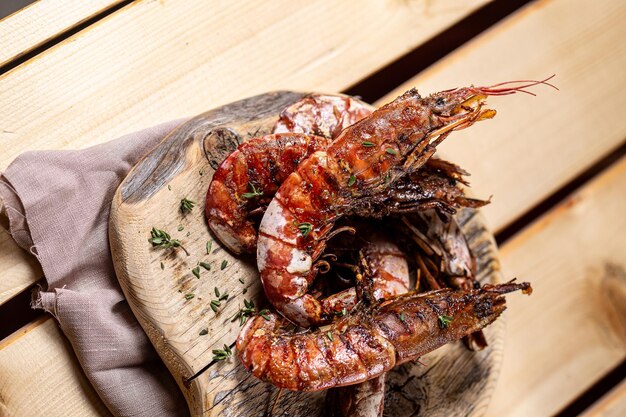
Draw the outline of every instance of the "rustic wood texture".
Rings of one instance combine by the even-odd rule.
[[[488,1],[484,0],[381,1],[371,0],[360,2],[360,8],[350,2],[308,1],[242,1],[224,3],[213,0],[173,0],[163,1],[141,0],[130,5],[36,57],[27,64],[0,76],[0,144],[0,171],[25,150],[83,148],[107,141],[127,133],[166,121],[194,115],[230,101],[276,89],[340,91],[400,56]],[[42,277],[37,271],[23,270],[27,275],[17,275],[2,291],[13,295]],[[14,245],[5,234],[0,236],[3,245]],[[230,24],[229,16],[237,16],[237,24]],[[325,22],[321,26],[310,22]]]
[[[622,417],[626,415],[626,380],[624,380],[601,399],[581,415],[581,417]]]
[[[0,165],[3,169],[17,154],[29,149],[85,147],[163,120],[197,112],[250,93],[256,84],[260,91],[283,87],[280,78],[290,79],[292,88],[341,90],[392,55],[371,54],[370,48],[338,48],[332,45],[350,44],[347,34],[335,37],[324,35],[321,47],[310,41],[294,55],[281,50],[280,69],[259,64],[265,54],[273,54],[290,30],[276,34],[277,28],[265,24],[273,19],[291,27],[301,26],[302,17],[291,23],[291,9],[271,16],[252,5],[249,10],[239,7],[246,28],[255,17],[264,25],[263,40],[249,36],[244,46],[240,37],[235,38],[237,50],[229,53],[232,43],[217,51],[211,44],[233,35],[222,25],[211,7],[201,10],[162,7],[159,3],[145,1],[127,17],[129,7],[0,78],[1,93],[0,119],[2,123]],[[555,0],[539,1],[448,56],[408,84],[417,86],[424,92],[445,87],[437,74],[446,70],[446,78],[457,83],[490,82],[519,77],[548,75],[543,69],[556,72],[561,92],[542,91],[539,98],[511,97],[492,101],[500,112],[495,121],[483,123],[467,131],[496,128],[502,121],[502,131],[509,139],[505,141],[490,133],[490,142],[472,135],[464,149],[459,131],[444,150],[471,171],[477,196],[494,195],[494,203],[486,212],[489,223],[499,228],[590,164],[624,138],[619,111],[623,106],[623,97],[617,93],[623,85],[624,50],[623,1],[602,1],[594,4],[577,1]],[[85,401],[76,390],[64,388],[73,380],[57,379],[62,374],[46,372],[53,363],[46,354],[28,356],[23,361],[38,371],[28,381],[50,380],[49,396],[63,394],[64,404],[47,408],[52,416]],[[524,388],[515,384],[515,374],[504,371],[496,400],[513,403],[525,399]],[[244,55],[252,58],[251,73],[238,76],[236,89],[212,82],[238,66]],[[538,265],[532,276],[520,276],[538,281],[553,278],[553,260],[537,251],[533,263]],[[23,337],[44,351],[60,342],[41,332],[30,332]],[[165,39],[166,51],[161,56],[152,38],[146,44],[126,42],[144,35],[143,28],[154,28],[156,39]],[[26,267],[15,275],[22,287],[8,289],[17,292],[40,277],[39,272]],[[396,51],[411,47],[386,33],[377,51],[387,52],[386,42]],[[507,352],[507,358],[529,369],[540,369],[530,354],[512,356]],[[304,72],[301,83],[293,75],[295,62],[306,61],[323,63]],[[555,317],[567,317],[572,304],[555,302],[549,305]],[[331,30],[354,32],[350,12],[341,14],[344,24]],[[546,305],[524,299],[524,306],[540,316]],[[402,12],[404,5],[427,8],[423,2],[384,2]],[[541,103],[565,95],[566,99],[547,109]],[[554,354],[573,343],[554,343],[549,349]],[[424,14],[413,19],[430,28],[432,20]],[[520,124],[510,122],[530,112],[534,119]],[[560,284],[567,292],[568,276],[559,276]],[[206,28],[200,20],[212,23],[210,33],[198,31]],[[335,49],[337,54],[327,53],[325,63],[314,58]],[[603,238],[591,244],[601,248],[608,244]],[[569,353],[552,359],[563,362],[570,360]],[[558,396],[563,402],[568,397],[565,386]],[[519,334],[514,324],[508,325],[510,335]],[[536,126],[531,135],[516,134]],[[435,11],[447,6],[447,2],[438,2]],[[1,266],[15,258],[8,256],[0,261]],[[520,151],[521,142],[534,145]],[[14,403],[11,407],[23,410],[24,404]],[[399,38],[406,26],[397,25]],[[308,13],[319,21],[322,13]],[[183,15],[200,14],[187,21]],[[515,186],[508,187],[510,177],[515,179]],[[543,140],[533,142],[537,131]],[[196,91],[206,92],[207,102]],[[515,343],[508,336],[507,349]],[[466,12],[447,15],[452,19]],[[174,13],[171,25],[167,13]],[[356,58],[357,69],[349,63]],[[180,72],[176,66],[187,65]],[[0,232],[0,240],[8,238]]]
[[[111,209],[110,240],[116,272],[131,308],[184,392],[194,416],[209,415],[232,416],[251,415],[272,405],[276,390],[248,374],[236,358],[214,364],[212,351],[226,344],[232,346],[240,330],[239,324],[230,322],[247,297],[258,305],[264,304],[255,263],[252,259],[232,257],[208,231],[202,210],[207,189],[215,168],[240,143],[251,137],[270,132],[280,110],[299,98],[299,94],[282,92],[250,98],[204,114],[180,126],[134,167],[118,189]],[[479,354],[468,352],[459,342],[424,357],[425,366],[413,363],[401,367],[388,378],[386,415],[448,415],[452,414],[479,415],[485,411],[499,365],[503,327],[501,323],[486,330],[492,346]],[[468,210],[459,215],[459,221],[478,260],[479,278],[482,282],[499,282],[500,275],[494,242],[476,211]],[[277,408],[278,415],[323,415],[324,392],[308,393],[284,392]],[[163,229],[180,239],[191,254],[151,247],[147,240],[152,227]],[[216,287],[231,297],[215,314],[209,307]],[[180,211],[180,200],[184,197],[199,202],[199,206],[185,216]],[[200,278],[193,276],[192,271],[199,261],[210,262],[211,272],[200,268]],[[212,241],[211,254],[206,254],[206,241]],[[204,329],[208,329],[208,335],[198,335]],[[193,299],[186,299],[186,294],[194,294]]]
[[[88,1],[76,0],[40,0],[0,20],[0,66],[4,65],[25,54],[61,33],[75,27],[95,15],[121,2],[121,0],[92,0]]]
[[[43,275],[41,267],[35,257],[18,247],[12,239],[7,231],[4,227],[0,227],[0,264],[3,272],[0,281],[0,305],[2,304],[42,277]]]
[[[501,375],[488,416],[506,416],[553,415],[626,358],[626,217],[626,157],[622,160],[513,239],[502,248],[502,260],[505,271],[532,282],[535,290],[531,300],[510,299],[506,341],[506,352]]]
[[[0,415],[7,417],[36,416],[64,417],[71,416],[100,417],[110,417],[110,414],[93,389],[83,373],[68,343],[52,318],[45,318],[31,323],[0,342]]]
[[[554,83],[560,88],[559,92],[540,87],[531,89],[539,96],[520,95],[489,98],[489,102],[498,112],[494,120],[480,123],[465,131],[457,132],[441,145],[441,151],[470,172],[473,191],[477,197],[494,196],[491,204],[482,209],[490,225],[495,230],[501,229],[623,142],[626,137],[626,119],[623,115],[626,104],[626,96],[615,92],[626,89],[626,48],[623,41],[626,37],[626,2],[610,0],[589,2],[585,0],[545,0],[532,3],[459,49],[389,94],[379,104],[392,99],[406,89],[415,86],[424,94],[448,87],[471,85],[486,85],[508,80],[533,78],[540,79],[556,73]]]

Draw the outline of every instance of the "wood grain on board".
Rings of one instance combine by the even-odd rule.
[[[20,10],[0,20],[0,66],[4,65],[30,51],[61,33],[73,28],[97,14],[119,3],[123,0],[92,0],[88,1],[76,0],[39,0]]]
[[[499,112],[494,119],[479,123],[464,131],[456,132],[440,146],[441,151],[472,174],[470,180],[474,194],[479,198],[493,195],[492,203],[482,209],[490,224],[496,230],[501,229],[622,143],[626,139],[625,96],[616,92],[626,90],[626,43],[622,41],[626,36],[626,2],[615,0],[588,1],[584,0],[543,0],[532,3],[432,66],[388,95],[381,103],[414,86],[424,94],[450,87],[470,85],[487,85],[507,80],[524,79],[540,79],[556,73],[552,81],[560,88],[558,92],[540,85],[531,89],[538,97],[523,94],[488,98],[488,104]]]
[[[161,122],[194,115],[234,100],[277,89],[313,90],[333,92],[343,90],[392,61],[487,2],[487,0],[384,1],[372,0],[361,2],[358,8],[352,2],[304,1],[248,1],[224,2],[200,0],[176,0],[160,1],[142,0],[127,6],[10,72],[0,76],[0,171],[17,156],[27,150],[85,148]],[[39,273],[15,277],[12,284],[3,285],[2,293],[15,294],[42,277]],[[0,236],[3,245],[14,245],[5,234]],[[237,16],[237,24],[232,24],[230,16]]]
[[[119,187],[113,202],[110,219],[110,241],[116,273],[132,310],[185,394],[193,416],[213,415],[228,416],[250,415],[271,405],[277,390],[251,376],[236,358],[221,362],[214,362],[212,350],[227,345],[232,346],[241,329],[238,322],[232,319],[247,298],[260,307],[265,303],[254,260],[248,257],[234,256],[223,248],[206,227],[202,203],[188,214],[181,214],[180,207],[182,197],[203,203],[214,169],[240,143],[253,137],[271,132],[281,110],[301,97],[299,93],[279,92],[249,98],[206,113],[181,125],[134,167]],[[469,352],[458,342],[422,358],[423,365],[414,362],[400,367],[387,377],[386,415],[449,415],[454,414],[481,415],[486,408],[499,368],[503,322],[486,329],[486,335],[492,346],[477,354]],[[501,282],[494,241],[476,211],[464,210],[457,218],[477,259],[478,279],[482,282]],[[323,415],[325,392],[284,392],[276,410],[277,415]],[[148,241],[152,227],[165,230],[181,242],[190,254],[151,246]],[[229,296],[214,313],[208,304],[219,297],[216,289]],[[211,270],[198,266],[199,262],[208,262]],[[206,243],[211,242],[210,254]]]
[[[626,358],[626,216],[626,157],[620,161],[506,244],[502,249],[502,260],[504,272],[532,282],[535,291],[529,299],[512,298],[509,305],[505,355],[502,371],[489,411],[488,416],[506,416],[553,415]]]
[[[66,417],[64,416],[110,417],[110,414],[95,392],[86,378],[68,343],[52,318],[44,318],[31,323],[0,342],[0,415],[8,417],[35,416]]]

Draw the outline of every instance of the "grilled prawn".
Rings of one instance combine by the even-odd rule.
[[[221,242],[233,252],[238,254],[243,252],[252,253],[256,250],[257,231],[251,214],[260,209],[264,209],[284,180],[293,172],[300,162],[316,151],[326,149],[331,142],[329,138],[301,133],[279,133],[253,138],[238,146],[220,165],[214,174],[207,193],[205,212],[209,226]]]
[[[294,132],[334,138],[346,127],[355,123],[371,113],[371,106],[353,97],[344,95],[310,94],[282,111],[274,128],[274,133]]]
[[[236,254],[245,253],[254,253],[256,249],[257,233],[252,216],[263,212],[280,185],[295,169],[300,162],[316,151],[325,149],[344,127],[354,123],[371,113],[370,106],[355,98],[343,95],[333,95],[311,94],[303,98],[282,111],[274,128],[273,134],[253,138],[237,147],[220,165],[215,172],[207,193],[205,212],[209,226],[221,242]]]
[[[447,287],[466,290],[480,288],[480,283],[475,279],[476,269],[475,260],[459,225],[453,216],[439,211],[429,210],[412,213],[402,218],[395,228],[411,238],[416,243],[418,248],[414,251],[419,271],[424,283],[424,287],[431,290],[436,290]],[[463,338],[463,343],[471,350],[482,350],[488,345],[483,332],[479,331]]]
[[[307,291],[318,271],[317,260],[323,252],[336,220],[349,213],[359,203],[390,188],[399,178],[420,168],[434,153],[438,144],[452,131],[467,127],[480,120],[492,118],[496,111],[482,108],[487,96],[510,94],[532,85],[547,82],[543,81],[512,87],[471,87],[444,91],[423,98],[413,89],[356,123],[345,128],[327,149],[315,152],[302,162],[280,187],[268,207],[260,224],[257,248],[257,262],[266,296],[278,311],[293,322],[304,327],[327,324],[333,316]]]
[[[410,286],[408,265],[405,253],[386,236],[375,232],[370,238],[370,242],[361,249],[360,255],[366,266],[367,276],[371,278],[366,290],[368,293],[364,300],[368,306],[373,300],[388,299],[408,292]],[[335,388],[328,391],[326,397],[326,403],[331,415],[337,417],[375,417],[382,416],[384,408],[384,398],[386,374],[384,374],[364,382],[346,387]]]
[[[253,375],[278,387],[291,390],[312,391],[355,384],[372,379],[390,370],[397,365],[417,358],[443,345],[483,328],[493,322],[506,308],[504,294],[517,290],[530,294],[531,288],[528,283],[511,283],[496,285],[488,285],[476,290],[454,290],[448,289],[419,294],[410,293],[355,311],[332,325],[325,331],[318,330],[294,334],[281,331],[282,322],[279,315],[272,313],[265,317],[257,316],[246,324],[237,340],[237,351],[242,363]]]

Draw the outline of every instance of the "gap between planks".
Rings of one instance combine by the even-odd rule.
[[[626,187],[626,156],[616,164],[579,190],[504,245],[501,250],[503,268],[512,276],[531,281],[535,290],[530,298],[511,297],[509,304],[506,346],[501,375],[487,416],[507,415],[511,417],[533,415],[553,415],[620,363],[626,358],[626,238],[622,231],[626,229],[626,198],[623,191]]]

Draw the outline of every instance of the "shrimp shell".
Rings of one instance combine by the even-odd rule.
[[[289,132],[296,132],[334,138],[345,128],[372,113],[371,106],[353,97],[344,95],[312,94],[303,98],[282,111],[274,129],[274,133]]]
[[[445,344],[481,329],[493,322],[506,309],[506,301],[503,294],[518,290],[528,293],[532,291],[529,283],[510,283],[496,285],[485,285],[482,289],[468,291],[447,289],[420,294],[409,293],[375,305],[370,309],[362,309],[331,325],[329,329],[295,334],[280,332],[281,322],[278,315],[272,313],[265,317],[257,316],[245,325],[237,341],[237,352],[242,363],[255,377],[271,383],[279,388],[301,391],[312,391],[360,383],[376,377],[390,370],[395,366],[417,358]]]
[[[299,133],[280,133],[254,138],[238,146],[220,165],[214,174],[207,193],[205,212],[209,226],[218,239],[233,252],[238,254],[243,252],[252,253],[256,250],[257,234],[255,224],[249,215],[251,211],[266,204],[274,195],[281,184],[295,169],[300,162],[316,151],[327,147],[331,141],[327,138]]]
[[[315,152],[300,164],[281,186],[268,207],[261,222],[257,248],[257,262],[266,295],[274,307],[293,322],[304,327],[328,323],[332,317],[315,298],[306,293],[317,273],[314,262],[323,253],[326,239],[336,220],[349,212],[359,199],[368,198],[389,188],[399,176],[398,170],[413,171],[422,166],[435,152],[435,147],[443,138],[432,140],[433,132],[443,135],[456,128],[472,124],[484,114],[480,105],[471,111],[466,110],[453,116],[436,114],[431,98],[422,99],[416,91],[411,90],[389,104],[377,110],[369,116],[343,130],[336,140],[325,150]]]

